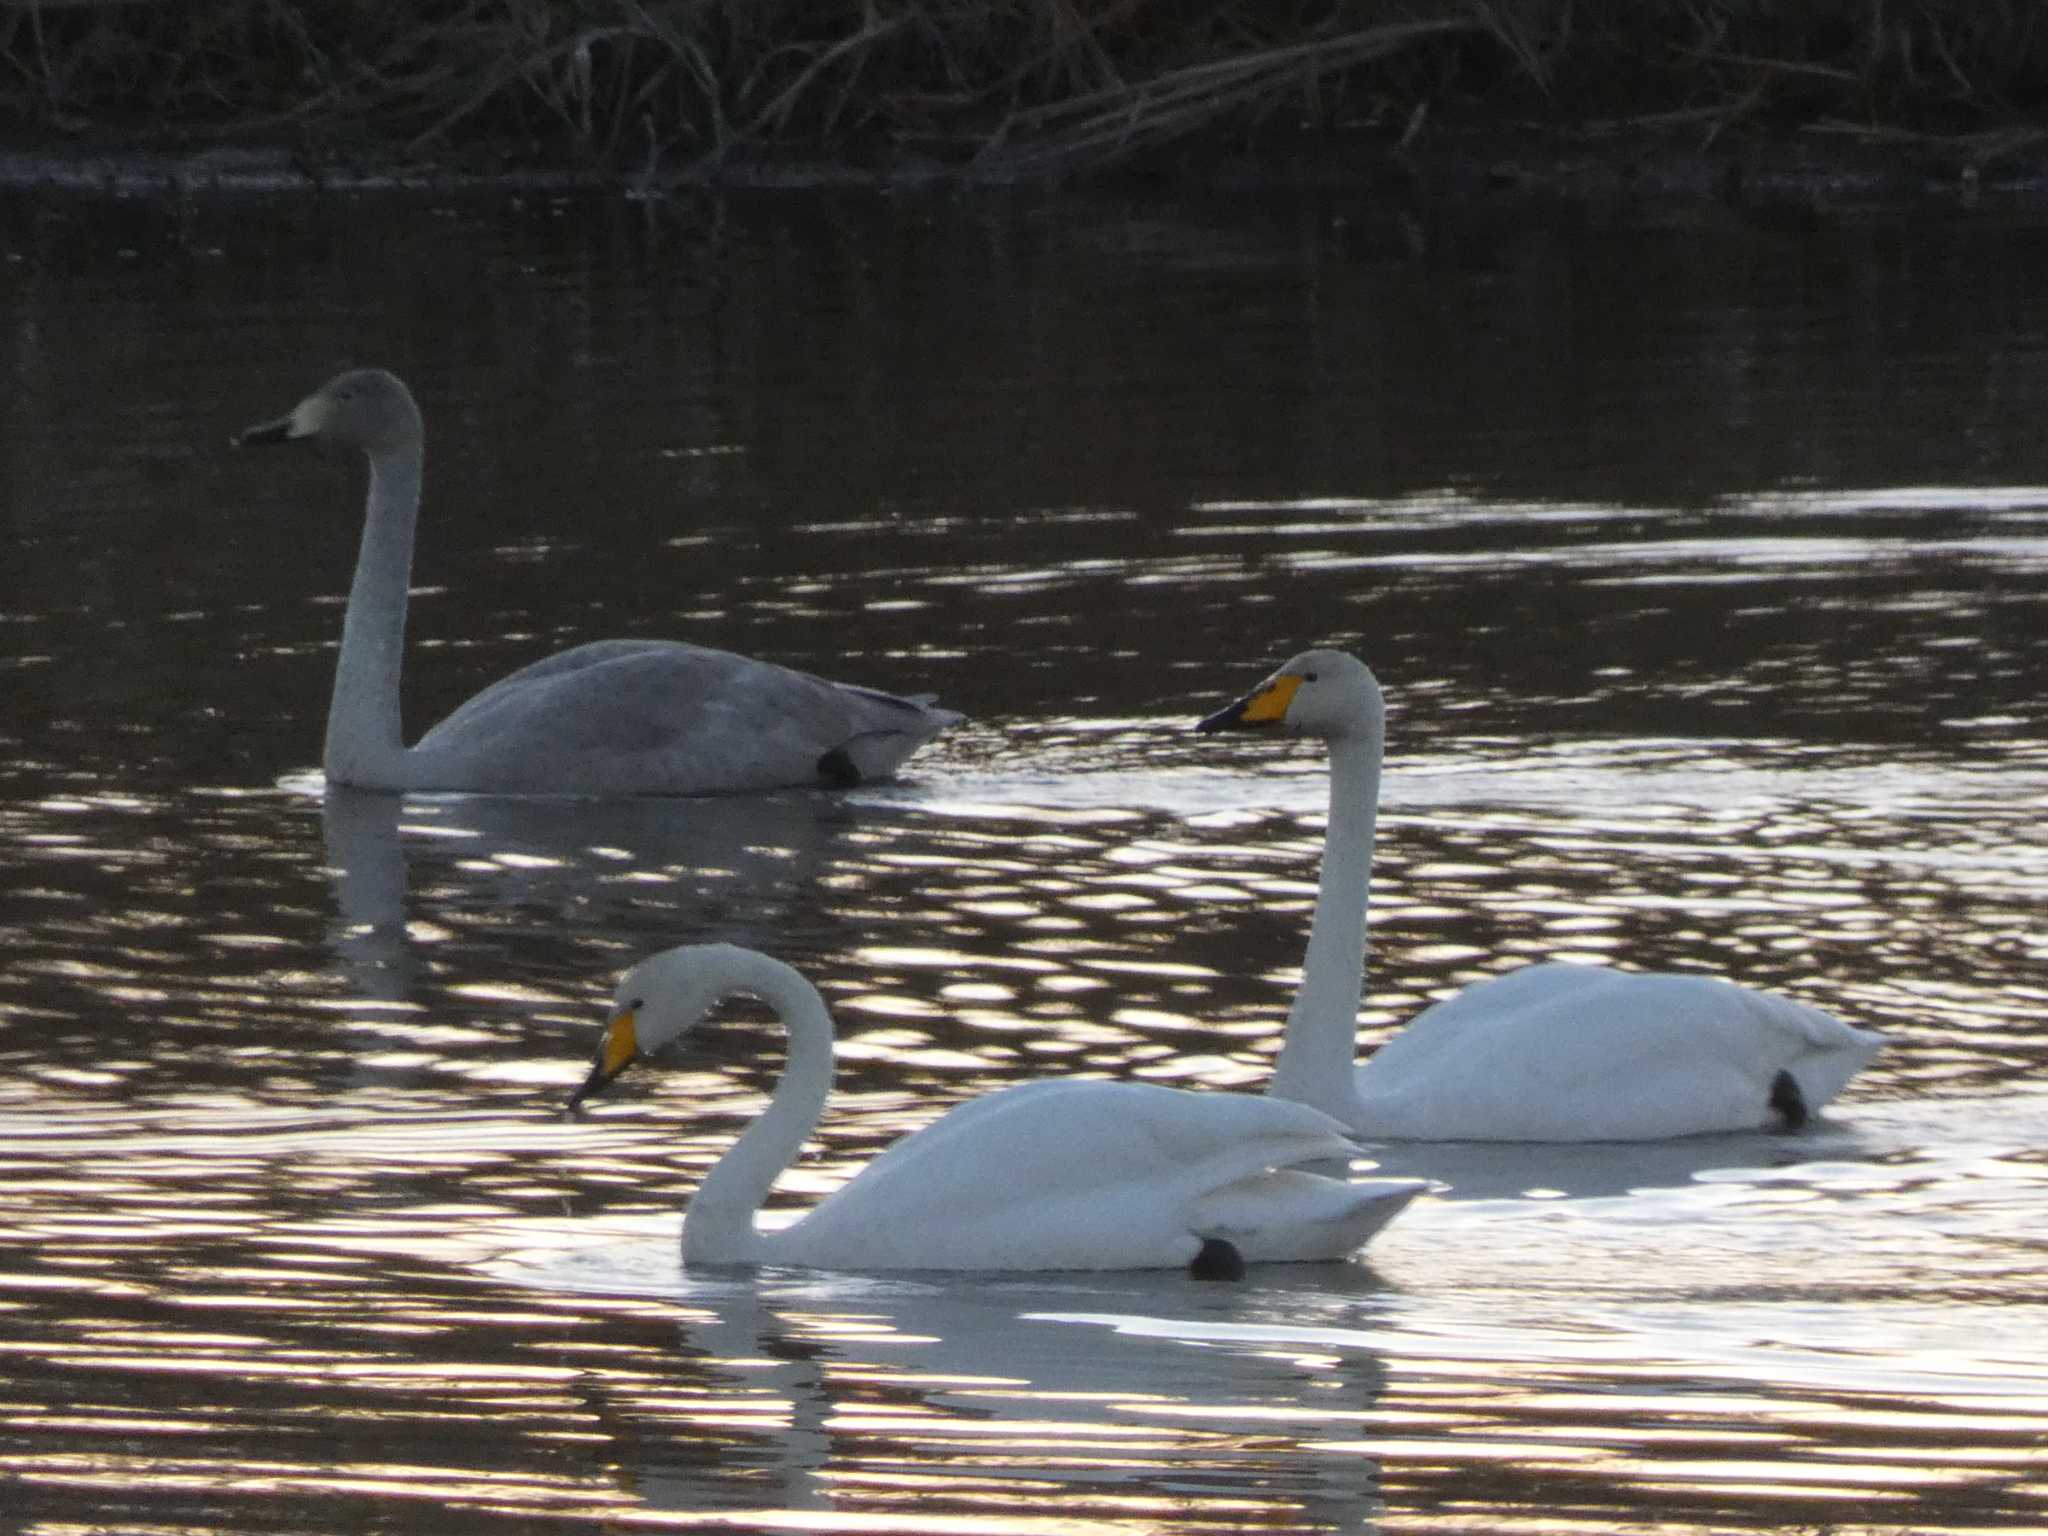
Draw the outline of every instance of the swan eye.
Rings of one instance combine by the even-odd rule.
[[[1301,675],[1303,683],[1315,683],[1318,679],[1318,674],[1312,670]]]

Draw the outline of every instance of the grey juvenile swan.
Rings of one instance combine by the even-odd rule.
[[[924,701],[846,684],[720,650],[660,639],[589,642],[523,667],[473,696],[408,749],[401,734],[400,689],[409,581],[422,479],[424,425],[405,383],[384,370],[361,369],[343,373],[278,419],[249,428],[235,440],[244,445],[308,440],[361,449],[370,463],[365,526],[346,612],[322,763],[329,783],[375,789],[595,795],[680,794],[757,791],[802,786],[844,787],[889,775],[911,752],[962,717]]]

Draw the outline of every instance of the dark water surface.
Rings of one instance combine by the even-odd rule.
[[[2026,1531],[2048,1522],[2048,1090],[2048,720],[2048,228],[1988,215],[1861,213],[1764,228],[1732,218],[1416,217],[1287,202],[887,201],[801,195],[639,211],[358,202],[104,213],[18,202],[0,216],[0,1528],[30,1532],[646,1531]],[[1322,771],[1313,751],[1192,736],[1185,726],[1303,644],[1335,639],[1373,662],[1393,704],[1366,1013],[1369,1040],[1459,984],[1536,956],[1719,971],[1823,1005],[1892,1039],[1821,1132],[1627,1149],[1400,1149],[1383,1164],[1444,1179],[1352,1265],[1264,1271],[1231,1288],[1166,1276],[951,1282],[796,1275],[684,1280],[673,1252],[679,1205],[774,1081],[773,1043],[741,1020],[575,1124],[552,1112],[583,1067],[616,970],[657,945],[720,937],[768,947],[818,980],[842,1029],[840,1095],[778,1202],[801,1207],[898,1134],[972,1093],[1055,1070],[1240,1088],[1263,1082],[1295,977],[1321,838]],[[845,796],[616,805],[323,795],[315,765],[361,495],[354,467],[223,446],[349,361],[406,374],[430,424],[407,704],[412,730],[544,649],[607,635],[679,635],[947,701],[973,716],[893,785]]]

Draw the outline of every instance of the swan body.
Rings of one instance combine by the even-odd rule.
[[[589,643],[530,664],[477,693],[408,749],[400,731],[400,684],[411,564],[422,479],[424,425],[403,381],[380,369],[344,372],[281,418],[250,428],[236,439],[244,445],[310,440],[360,449],[370,464],[364,531],[346,613],[326,733],[323,768],[331,783],[376,789],[596,795],[699,794],[810,786],[843,787],[889,775],[910,753],[961,717],[926,701],[840,683],[725,651],[672,641],[614,640]]]
[[[1249,695],[1202,721],[1200,729],[1275,729],[1320,737],[1330,744],[1331,774],[1326,846],[1304,969],[1269,1092],[1323,1109],[1362,1136],[1389,1139],[1553,1141],[1649,1140],[1697,1134],[1801,1126],[1874,1056],[1884,1039],[1802,1003],[1707,976],[1629,972],[1602,966],[1539,963],[1481,982],[1424,1010],[1361,1064],[1354,1064],[1357,1007],[1364,976],[1368,896],[1384,744],[1384,702],[1378,683],[1364,663],[1340,651],[1316,649],[1291,659]]]
[[[1532,964],[1473,985],[1417,1015],[1357,1069],[1355,1085],[1363,1117],[1389,1139],[1640,1140],[1801,1124],[1870,1060],[1881,1043],[1876,1036],[1793,1000],[1704,975],[1630,972],[1593,964]]]
[[[1294,1170],[1304,1162],[1348,1159],[1353,1149],[1344,1128],[1316,1109],[1270,1097],[1085,1080],[1043,1080],[1010,1087],[969,1102],[886,1149],[847,1183],[790,1225],[770,1230],[755,1221],[763,1197],[815,1127],[830,1089],[833,1036],[823,1000],[796,971],[766,955],[726,944],[675,948],[644,960],[623,978],[596,1062],[571,1107],[640,1058],[684,1034],[726,995],[742,991],[765,1001],[789,1030],[789,1060],[770,1104],[702,1181],[683,1223],[685,1265],[778,1265],[857,1270],[1082,1270],[1186,1267],[1221,1245],[1245,1262],[1340,1259],[1356,1250],[1425,1185],[1413,1180],[1348,1181]]]

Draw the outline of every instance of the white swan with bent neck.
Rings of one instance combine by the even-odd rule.
[[[1480,982],[1424,1010],[1362,1063],[1354,1065],[1358,1006],[1364,973],[1368,900],[1384,745],[1384,703],[1378,682],[1362,661],[1326,648],[1296,655],[1247,696],[1199,723],[1203,731],[1265,729],[1320,737],[1330,746],[1330,787],[1326,844],[1301,986],[1291,1009],[1269,1093],[1321,1108],[1363,1136],[1389,1139],[1543,1141],[1641,1140],[1802,1124],[1872,1058],[1883,1038],[1795,1001],[1707,976],[1622,971],[1600,965],[1535,964]]]
[[[1013,1086],[968,1102],[892,1145],[806,1215],[780,1229],[763,1229],[754,1218],[771,1186],[816,1126],[828,1096],[833,1063],[833,1027],[819,993],[791,967],[763,954],[728,944],[674,948],[639,962],[618,984],[614,1009],[589,1076],[568,1101],[572,1108],[642,1057],[685,1035],[726,995],[743,991],[765,1001],[789,1031],[788,1063],[768,1106],[704,1178],[686,1213],[682,1242],[685,1265],[781,1265],[854,1270],[1073,1270],[1189,1267],[1202,1277],[1233,1277],[1246,1262],[1339,1260],[1358,1248],[1425,1186],[1415,1180],[1342,1180],[1289,1169],[1304,1162],[1347,1161],[1354,1150],[1342,1126],[1313,1108],[1265,1096],[1102,1081],[1051,1079]]]
[[[402,740],[400,696],[408,591],[423,471],[423,423],[404,382],[379,369],[343,373],[278,419],[250,428],[235,440],[245,445],[307,440],[360,449],[370,465],[364,529],[346,612],[326,731],[323,768],[330,783],[373,789],[610,796],[736,792],[810,786],[840,788],[889,775],[916,748],[962,717],[925,701],[849,685],[724,651],[660,639],[588,642],[521,668],[475,695],[408,748]]]

